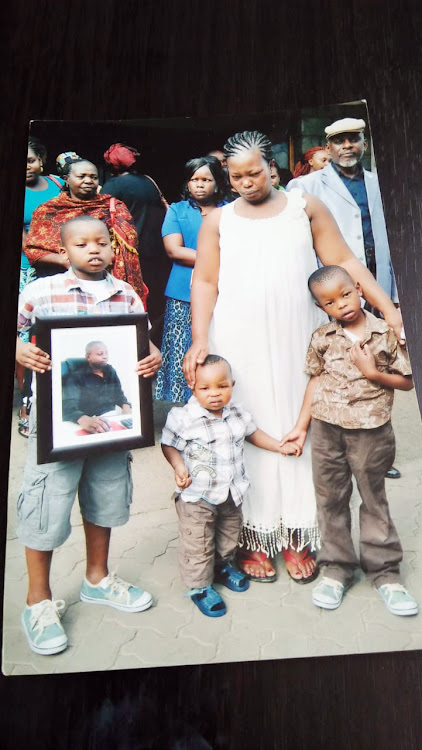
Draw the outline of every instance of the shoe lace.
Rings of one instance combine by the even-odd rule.
[[[116,575],[115,571],[108,574],[107,580],[109,587],[110,585],[111,592],[119,594],[128,593],[129,588],[131,584],[125,581]]]
[[[61,614],[65,607],[65,600],[60,600],[52,601],[48,600],[48,603],[44,603],[40,609],[35,609],[31,616],[30,621],[31,629],[38,629],[42,630],[50,625],[57,624],[60,620]]]
[[[394,593],[395,592],[399,592],[403,593],[408,594],[407,590],[406,589],[402,584],[398,583],[392,583],[388,584],[384,584],[384,588],[387,592],[391,598]]]

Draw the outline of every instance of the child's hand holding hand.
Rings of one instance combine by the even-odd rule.
[[[188,470],[184,463],[181,463],[175,467],[175,479],[177,486],[181,489],[185,489],[191,485],[192,481],[191,477],[189,475]]]
[[[147,378],[154,376],[160,368],[162,363],[161,354],[159,349],[150,341],[150,354],[145,357],[137,363],[136,371],[138,375]]]
[[[18,336],[16,348],[16,361],[26,368],[35,372],[44,373],[49,370],[51,370],[51,362],[49,354],[43,351],[35,345],[30,342],[24,343]]]
[[[302,453],[302,448],[295,442],[291,441],[287,441],[280,445],[280,453],[285,456],[293,455],[299,457]]]
[[[350,356],[351,360],[358,368],[367,379],[372,380],[377,378],[379,371],[377,370],[375,358],[372,352],[367,344],[362,348],[359,342],[358,342],[352,346],[350,350]]]

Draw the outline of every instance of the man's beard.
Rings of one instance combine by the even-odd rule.
[[[358,163],[358,159],[355,155],[351,157],[341,157],[339,160],[339,166],[346,168],[349,167],[354,167]]]

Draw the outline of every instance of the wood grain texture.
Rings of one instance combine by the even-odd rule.
[[[2,498],[6,494],[14,345],[14,333],[28,119],[99,120],[251,113],[367,99],[382,193],[418,395],[422,400],[422,337],[417,333],[422,311],[422,229],[421,68],[422,16],[420,3],[407,0],[322,0],[285,2],[278,0],[102,0],[55,2],[44,0],[15,0],[2,6],[0,32],[3,113],[0,171],[2,264],[1,320],[3,328],[0,413],[1,433],[0,473]],[[85,748],[200,748],[335,749],[376,748],[402,750],[421,747],[421,654],[407,653],[237,664],[66,676],[1,678],[2,747]],[[1,554],[4,562],[5,505],[1,503]]]

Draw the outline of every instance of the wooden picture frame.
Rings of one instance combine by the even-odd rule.
[[[51,356],[52,369],[42,374],[37,372],[36,382],[37,396],[37,455],[38,463],[63,460],[91,455],[102,451],[128,450],[154,445],[154,436],[151,382],[138,376],[135,371],[136,363],[149,353],[147,315],[142,313],[129,315],[115,314],[60,317],[48,316],[37,318],[35,326],[37,345]],[[95,382],[91,385],[94,403],[90,407],[99,406],[90,417],[103,417],[100,424],[109,426],[104,432],[88,432],[70,418],[77,413],[69,407],[90,411],[83,394],[85,381],[91,374],[85,355],[86,346],[95,342],[104,343],[111,361],[107,366],[108,379],[121,387],[132,409],[131,416],[120,413],[118,408],[111,413]],[[74,401],[78,396],[78,389],[81,389],[81,402]],[[109,393],[114,394],[113,385]],[[99,375],[98,386],[102,383]]]

